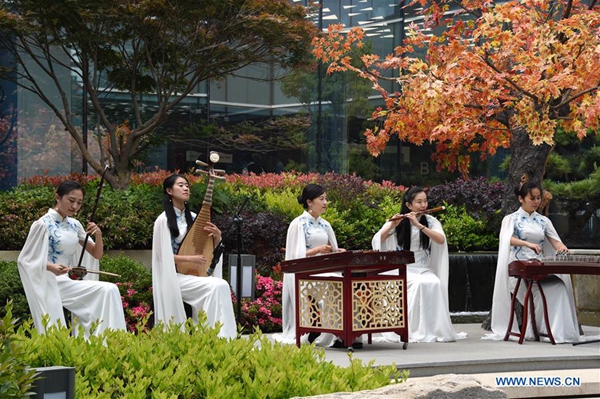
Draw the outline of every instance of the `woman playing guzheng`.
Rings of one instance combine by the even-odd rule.
[[[66,325],[63,308],[68,309],[76,319],[74,334],[82,325],[86,339],[90,334],[98,335],[107,329],[124,330],[126,326],[120,292],[115,284],[98,281],[98,274],[88,274],[81,280],[74,280],[67,276],[71,267],[76,266],[83,250],[83,244],[88,235],[93,236],[94,240],[88,239],[83,260],[86,267],[91,270],[98,270],[98,260],[103,254],[102,230],[94,223],[89,221],[85,229],[73,215],[81,208],[84,196],[82,186],[77,182],[69,180],[61,182],[55,193],[56,204],[46,214],[32,224],[26,241],[18,258],[18,268],[36,329],[41,334],[45,333],[45,327]],[[48,316],[48,325],[44,326],[43,317]],[[98,323],[96,328],[92,329],[94,323]]]
[[[412,187],[405,194],[399,214],[391,218],[372,238],[372,249],[384,251],[407,250],[414,252],[415,263],[407,265],[407,293],[409,342],[448,342],[467,337],[465,333],[456,333],[451,323],[449,312],[448,289],[449,262],[447,241],[440,222],[433,216],[426,214],[428,207],[427,195],[422,187]],[[399,342],[400,338],[396,333],[383,333],[384,341]]]
[[[290,260],[345,251],[338,247],[336,237],[330,223],[320,216],[326,212],[327,206],[327,198],[325,190],[322,186],[315,184],[308,184],[297,199],[305,210],[302,214],[294,219],[290,224],[287,231],[285,260]],[[296,336],[295,309],[295,275],[287,272],[283,277],[282,303],[283,333],[274,335],[276,341],[294,344]],[[322,334],[317,343],[324,346],[331,345],[334,337],[330,334]],[[310,333],[308,338],[310,342],[314,341],[319,334]]]
[[[183,175],[173,174],[163,181],[163,202],[164,212],[159,215],[154,224],[152,259],[153,291],[155,322],[183,324],[187,319],[184,307],[184,301],[192,307],[194,321],[197,323],[199,310],[205,312],[209,326],[214,326],[218,321],[222,325],[218,336],[225,338],[236,338],[237,332],[229,284],[222,277],[222,260],[220,259],[211,277],[202,277],[181,274],[176,271],[177,261],[194,262],[204,265],[207,259],[202,255],[176,255],[186,233],[191,226],[196,215],[190,211],[188,204],[190,189],[188,180]],[[214,224],[208,222],[204,228],[211,233],[215,247],[220,244],[221,232]]]
[[[501,339],[506,335],[511,309],[511,295],[515,288],[516,278],[508,276],[508,266],[512,261],[538,259],[560,253],[565,253],[569,251],[562,242],[550,219],[536,212],[541,202],[543,190],[539,185],[531,182],[525,182],[515,191],[521,206],[517,211],[504,217],[499,238],[499,248],[492,307],[491,324],[493,334],[485,338]],[[570,275],[549,275],[541,282],[547,303],[551,331],[556,343],[577,342],[584,339],[580,336]],[[538,332],[545,334],[547,330],[544,323],[543,308],[539,290],[534,283],[533,292],[536,324]],[[521,284],[516,298],[523,304],[526,289],[525,284]],[[530,318],[524,339],[533,339],[534,335],[531,326]],[[513,332],[518,332],[517,322],[513,322]]]

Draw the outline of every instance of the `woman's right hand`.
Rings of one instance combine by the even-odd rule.
[[[197,263],[203,266],[206,264],[206,257],[203,255],[190,255],[189,258],[189,262],[193,263]]]
[[[62,265],[49,263],[47,265],[47,270],[58,276],[66,274],[69,270],[69,268]]]
[[[321,245],[319,248],[319,253],[325,254],[327,253],[331,253],[332,251],[332,246],[330,245]]]
[[[527,246],[537,254],[539,254],[540,253],[542,249],[540,245],[539,244],[527,243]]]

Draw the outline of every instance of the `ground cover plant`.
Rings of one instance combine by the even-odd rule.
[[[15,364],[39,367],[58,365],[76,368],[76,398],[83,398],[215,398],[282,398],[371,389],[406,380],[408,372],[398,370],[395,365],[376,367],[372,363],[366,364],[350,356],[348,367],[340,367],[324,360],[324,351],[310,346],[298,347],[271,343],[259,330],[243,338],[227,340],[216,337],[219,330],[190,324],[168,328],[157,328],[137,333],[108,331],[98,337],[92,336],[88,341],[70,336],[70,330],[51,328],[46,335],[40,335],[27,321],[17,331],[10,331],[10,338],[16,350],[11,360]],[[5,310],[5,320],[10,320],[12,313],[9,304]],[[17,373],[10,380],[21,378]]]

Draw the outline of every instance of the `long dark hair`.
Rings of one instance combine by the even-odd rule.
[[[57,187],[56,192],[59,198],[62,198],[63,196],[68,194],[76,190],[81,190],[84,196],[85,196],[85,192],[82,187],[81,184],[75,181],[71,180],[66,180],[62,182],[61,182],[59,186]],[[57,202],[55,202],[56,206]]]
[[[311,183],[304,187],[303,191],[301,195],[297,197],[298,203],[302,205],[304,209],[308,209],[308,205],[307,200],[313,200],[319,197],[325,193],[325,189],[321,186],[317,184],[313,184]]]
[[[409,218],[404,218],[398,225],[396,228],[397,240],[404,250],[410,250],[411,236],[411,224]],[[400,211],[400,215],[412,212],[408,207],[408,203],[412,204],[413,201],[417,195],[425,191],[422,187],[414,186],[405,192]],[[420,230],[420,248],[425,249],[429,248],[430,241],[429,237]],[[419,221],[423,226],[428,227],[427,217],[424,213],[419,219]]]
[[[162,202],[167,218],[167,224],[172,237],[175,238],[179,236],[180,232],[177,223],[177,219],[172,202],[171,196],[168,194],[167,189],[172,188],[179,177],[183,178],[189,184],[188,178],[180,174],[173,174],[165,179],[163,183],[163,197]],[[184,206],[184,211],[188,230],[194,222],[189,208],[189,204],[185,201]]]

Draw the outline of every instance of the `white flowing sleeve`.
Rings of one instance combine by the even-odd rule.
[[[449,256],[447,240],[444,231],[440,222],[434,217],[427,215],[427,219],[429,223],[429,228],[440,234],[444,237],[444,243],[439,244],[430,239],[431,247],[431,253],[432,261],[430,265],[430,268],[440,280],[443,290],[446,308],[447,311],[449,308],[448,291],[449,269]]]
[[[87,250],[85,250],[82,261],[81,265],[85,267],[89,270],[98,271],[99,269],[99,260],[94,258]],[[85,230],[79,221],[76,221],[78,226],[78,237],[80,242],[83,242],[85,240],[86,236]],[[81,256],[81,252],[85,248],[81,245],[80,245],[76,254],[76,258],[72,262],[71,266],[76,266],[78,263]],[[83,280],[95,281],[99,281],[99,275],[94,273],[87,273]],[[91,237],[87,237],[89,243],[95,243]]]
[[[66,326],[60,294],[54,275],[47,270],[48,246],[48,229],[43,221],[37,220],[31,227],[26,241],[20,253],[17,261],[18,265],[18,269],[36,329],[43,334],[45,330],[42,319],[45,314],[49,314],[50,320],[49,325],[54,325],[60,323],[64,326]]]
[[[386,222],[378,232],[373,236],[372,241],[372,249],[380,251],[393,251],[397,250],[397,237],[394,229],[391,230],[392,232],[387,239],[383,239],[382,232],[388,225],[393,222]]]
[[[306,244],[305,233],[302,225],[300,221],[300,217],[293,220],[288,228],[286,240],[286,245],[285,260],[290,260],[304,258],[306,257]]]
[[[329,243],[332,247],[332,252],[335,253],[338,251],[338,245],[334,230],[329,222],[326,222],[327,232]]]
[[[510,256],[510,240],[514,231],[514,224],[512,215],[508,215],[503,218],[499,239],[499,245],[497,266],[496,271],[492,306],[491,327],[496,339],[503,339],[505,336],[511,311],[511,289],[508,272],[508,267]],[[518,332],[517,323],[513,323],[513,332]]]
[[[162,213],[155,222],[153,234],[152,257],[152,270],[153,292],[155,319],[156,325],[160,322],[167,324],[171,323],[180,324],[186,322],[186,317],[175,267],[174,257],[172,249],[170,232],[167,225],[166,213]]]
[[[546,226],[544,234],[548,237],[560,242],[562,242],[561,239],[549,218],[539,215],[544,218],[546,222]],[[542,247],[542,256],[548,257],[556,255],[556,251],[549,240],[544,240],[544,243]]]

